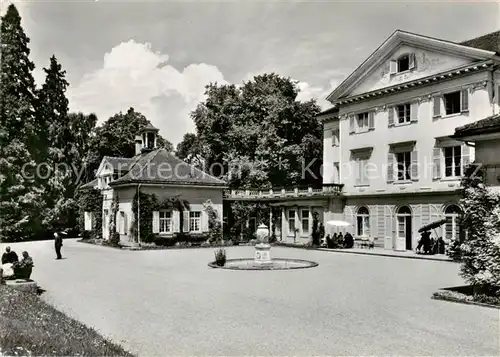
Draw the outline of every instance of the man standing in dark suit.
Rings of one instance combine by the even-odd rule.
[[[62,259],[61,252],[61,248],[63,245],[62,240],[61,233],[54,233],[55,241],[54,241],[57,258],[55,259]]]

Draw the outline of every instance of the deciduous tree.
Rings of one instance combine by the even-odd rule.
[[[223,176],[234,188],[284,186],[306,184],[319,185],[322,181],[319,171],[321,165],[322,147],[322,122],[316,117],[320,110],[314,100],[303,102],[296,100],[299,92],[296,82],[273,73],[260,75],[238,87],[234,85],[220,85],[216,83],[209,84],[206,88],[206,99],[191,113],[196,126],[198,141],[207,148],[205,153],[206,167],[210,173]],[[216,164],[221,169],[217,171]]]

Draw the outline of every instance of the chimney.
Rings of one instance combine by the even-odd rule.
[[[135,138],[135,155],[141,155],[141,151],[143,147],[142,143],[142,139],[141,135],[137,135]]]

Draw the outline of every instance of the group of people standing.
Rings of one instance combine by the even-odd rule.
[[[438,239],[431,238],[431,234],[430,231],[425,231],[421,233],[421,238],[418,243],[416,250],[417,254],[421,253],[426,254],[445,254],[445,245],[444,241],[442,237],[436,238]]]

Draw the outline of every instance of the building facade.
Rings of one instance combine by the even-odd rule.
[[[456,128],[499,113],[500,65],[498,32],[460,44],[397,30],[382,45],[327,97],[334,107],[322,114],[325,120],[324,131],[323,184],[342,183],[343,187],[342,196],[331,199],[323,220],[338,219],[340,211],[342,218],[352,224],[352,232],[356,238],[372,238],[378,247],[397,250],[415,250],[419,238],[418,229],[429,222],[446,217],[448,221],[438,233],[446,240],[460,233],[458,218],[461,212],[458,202],[460,194],[460,182],[465,167],[475,159],[475,148],[453,137]]]
[[[208,216],[204,205],[209,204],[216,210],[221,223],[223,215],[223,191],[226,186],[225,182],[203,172],[179,159],[165,149],[156,148],[157,129],[149,125],[135,138],[136,148],[136,155],[132,158],[104,157],[97,171],[95,180],[83,186],[96,188],[101,191],[103,199],[102,212],[102,237],[108,240],[110,233],[111,215],[113,214],[112,205],[114,198],[118,199],[118,209],[116,213],[116,230],[120,235],[120,244],[134,243],[132,231],[138,227],[133,227],[134,217],[133,202],[137,197],[138,192],[155,195],[159,202],[174,198],[186,203],[187,207],[183,210],[169,209],[154,211],[152,215],[152,233],[161,238],[169,238],[181,232],[191,234],[204,234],[208,232]],[[85,212],[85,229],[90,230],[92,226],[92,216],[90,212]],[[179,227],[182,220],[183,227]]]

